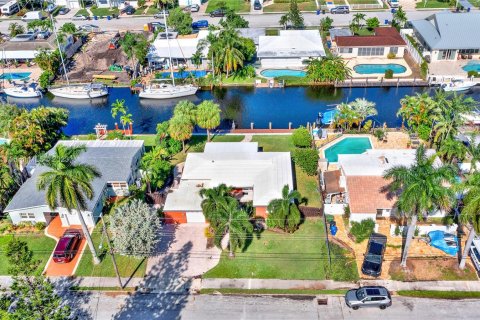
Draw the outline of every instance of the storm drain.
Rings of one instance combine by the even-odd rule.
[[[320,305],[328,305],[328,298],[317,298],[317,304]]]

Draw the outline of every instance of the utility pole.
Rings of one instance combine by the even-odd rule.
[[[109,248],[109,252],[111,256],[114,267],[116,273],[120,288],[123,289],[123,287],[120,275],[119,274],[118,266],[117,266],[113,250],[108,233],[106,227],[105,222],[104,224],[103,216],[101,216],[102,226],[103,231],[108,243]]]
[[[327,225],[327,221],[326,217],[325,210],[323,210],[323,215],[325,234],[326,244],[329,262],[329,268],[331,273],[331,263],[332,265],[331,252],[329,242],[328,229]],[[323,203],[321,186],[322,185],[320,180],[321,178],[321,170],[320,168],[318,173],[319,181],[318,188],[320,196],[320,199]]]

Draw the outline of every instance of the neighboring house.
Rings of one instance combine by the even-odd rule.
[[[176,223],[206,222],[201,207],[202,198],[199,193],[201,189],[215,187],[223,183],[234,188],[233,195],[243,202],[252,201],[256,216],[268,217],[267,207],[271,200],[281,198],[282,188],[286,185],[293,190],[292,166],[290,152],[258,152],[258,142],[235,142],[233,143],[207,143],[203,153],[188,153],[178,186],[174,187],[168,195],[163,210],[168,223]]]
[[[192,56],[196,53],[199,42],[207,37],[210,31],[206,30],[200,30],[198,34],[184,36],[180,36],[175,32],[169,32],[169,41],[166,37],[166,32],[159,33],[157,37],[151,46],[147,55],[149,66],[155,69],[169,69],[169,55],[171,54],[173,67],[176,68],[183,66],[190,68],[196,68],[192,60]],[[207,65],[207,58],[202,59],[201,66],[206,67]],[[208,51],[207,47],[202,52],[204,58]]]
[[[480,52],[480,38],[476,33],[480,28],[480,13],[454,13],[446,11],[434,14],[422,20],[415,20],[411,22],[414,34],[420,44],[423,48],[423,56],[430,56],[430,61],[458,60],[459,58],[478,59]]]
[[[308,60],[315,58],[324,57],[325,53],[322,39],[318,30],[280,30],[278,36],[260,36],[257,56],[261,64],[261,68],[302,68],[306,66]]]
[[[144,151],[143,141],[138,140],[120,141],[116,140],[104,141],[97,140],[93,141],[75,141],[60,141],[56,144],[60,144],[69,146],[86,145],[87,150],[78,157],[78,162],[93,165],[98,169],[102,176],[93,180],[92,185],[94,193],[94,197],[86,202],[87,210],[82,212],[87,226],[94,226],[101,214],[104,202],[108,198],[125,196],[129,194],[128,186],[134,183],[138,178],[138,166]],[[34,223],[39,222],[49,223],[56,216],[60,216],[63,226],[79,225],[76,209],[69,213],[67,209],[62,207],[50,209],[45,200],[45,191],[39,191],[36,186],[39,175],[49,169],[42,166],[35,166],[30,178],[22,185],[3,212],[8,213],[13,223],[30,222]],[[52,153],[54,149],[48,152]]]
[[[335,37],[336,53],[343,58],[351,58],[364,56],[387,57],[388,53],[393,53],[398,57],[403,57],[406,46],[406,44],[404,40],[396,29],[392,27],[380,27],[374,29],[374,35],[366,36],[348,36],[336,35]]]
[[[196,4],[200,6],[202,3],[202,1],[205,2],[205,0],[178,0],[178,5],[182,7],[187,6],[193,5]]]
[[[395,209],[396,198],[391,196],[387,191],[388,181],[383,178],[385,171],[393,167],[402,165],[407,167],[415,164],[416,149],[370,149],[362,154],[342,154],[338,155],[338,170],[324,172],[322,175],[322,186],[325,196],[324,206],[326,214],[334,214],[338,215],[343,214],[346,206],[350,207],[350,221],[359,221],[367,219],[388,218],[396,214],[396,207]],[[445,212],[437,211],[431,216],[443,216]],[[427,149],[427,155],[431,155],[435,154],[435,150]],[[436,163],[438,165],[442,164],[437,157]]]
[[[55,38],[53,35],[46,39],[35,39],[35,36],[31,34],[21,34],[1,44],[0,45],[0,57],[2,60],[11,60],[24,61],[33,60],[37,54],[39,50],[43,49],[52,50],[56,50],[57,46]],[[80,46],[82,42],[80,37],[75,43],[73,36],[70,35],[65,38],[65,42],[61,46],[63,52],[64,52],[67,59],[73,56]]]
[[[81,8],[81,4],[82,0],[55,0],[54,3],[58,6],[63,6],[67,7],[71,9],[77,9]]]

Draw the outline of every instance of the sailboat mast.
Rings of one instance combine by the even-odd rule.
[[[169,35],[166,16],[165,7],[163,9],[163,13],[165,25],[165,30],[167,41],[169,56],[169,61],[171,77],[172,77],[173,86],[175,86],[175,81],[174,77],[172,61],[171,50],[169,39]]]
[[[68,87],[70,85],[69,80],[67,73],[63,56],[62,51],[60,47],[60,44],[56,30],[55,24],[54,22],[53,15],[50,15],[51,20],[52,24],[52,28],[56,39],[57,45],[59,52],[63,69],[64,73],[67,83]]]

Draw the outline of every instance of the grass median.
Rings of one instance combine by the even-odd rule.
[[[321,294],[338,295],[343,295],[348,291],[343,289],[337,290],[329,290],[307,289],[249,289],[227,288],[207,288],[205,289],[201,289],[200,294],[212,294],[216,293],[227,294],[246,294],[244,295],[253,294],[260,295],[264,294],[287,295],[317,295]]]
[[[451,300],[474,299],[480,299],[480,292],[474,291],[446,291],[424,290],[401,290],[396,293],[400,296],[421,298],[444,299]]]

